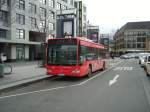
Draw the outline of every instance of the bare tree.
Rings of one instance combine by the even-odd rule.
[[[41,47],[40,53],[41,51],[42,55],[42,58],[41,56],[42,60],[42,64],[41,62],[42,65],[40,66],[44,66],[46,58],[46,50],[44,44],[42,44],[43,43],[45,43],[47,38],[48,37],[49,37],[50,31],[50,27],[49,23],[50,25],[51,16],[50,15],[46,15],[46,13],[44,17],[41,13],[40,15],[40,11],[39,13],[39,22],[36,21],[36,27],[39,33],[39,36],[42,38]]]

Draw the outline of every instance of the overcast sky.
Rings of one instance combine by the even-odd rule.
[[[128,22],[139,21],[150,21],[150,0],[81,0],[86,4],[87,8],[87,17],[90,22],[91,23],[95,25],[99,25],[100,27],[100,32],[103,33],[110,33],[119,28]]]

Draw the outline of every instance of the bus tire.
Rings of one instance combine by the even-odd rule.
[[[93,67],[89,66],[88,71],[88,77],[90,78],[92,75],[92,68]]]

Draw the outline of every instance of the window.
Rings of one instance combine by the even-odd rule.
[[[54,8],[54,0],[49,0],[49,6]]]
[[[77,2],[75,2],[74,5],[75,8],[79,7],[77,6]]]
[[[3,5],[8,6],[8,0],[0,0],[2,6]]]
[[[68,0],[61,0],[67,3]]]
[[[67,6],[63,5],[62,6],[62,10],[66,10],[67,8]]]
[[[30,17],[31,27],[36,27],[36,18]]]
[[[24,39],[25,37],[25,31],[22,29],[16,29],[16,38],[19,39]]]
[[[6,38],[6,30],[4,30],[0,29],[0,38]]]
[[[46,9],[40,7],[40,16],[42,17],[46,17]]]
[[[61,4],[57,2],[57,10],[61,10]]]
[[[40,0],[41,3],[46,4],[46,0]]]
[[[16,23],[23,25],[25,24],[25,16],[20,14],[16,14]]]
[[[54,23],[51,23],[50,21],[49,26],[49,30],[54,30]]]
[[[0,9],[0,21],[4,21],[7,22],[8,20],[8,13],[4,11],[1,11]]]
[[[49,11],[49,17],[52,19],[56,18],[55,17],[55,13],[53,11]]]
[[[80,58],[79,59],[79,63],[82,64],[84,60],[94,60],[100,58],[102,58],[103,54],[101,53],[100,49],[90,47],[80,46],[79,50],[79,54]]]
[[[86,21],[86,15],[84,15],[84,21]]]
[[[16,47],[16,59],[19,60],[24,60],[25,58],[25,46],[20,44],[17,44]]]
[[[74,0],[71,0],[70,3],[73,7],[74,4]]]
[[[86,11],[86,7],[84,5],[83,10],[85,13]]]
[[[23,10],[25,10],[25,0],[19,0],[18,5],[17,3],[17,8]]]
[[[34,13],[35,15],[36,11],[36,5],[34,4],[29,3],[29,13]]]
[[[145,42],[146,40],[146,38],[144,37],[138,37],[137,40],[137,42]]]
[[[42,28],[46,27],[45,26],[45,21],[43,20],[41,21],[40,22],[39,27]]]

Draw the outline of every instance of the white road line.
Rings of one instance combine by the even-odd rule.
[[[108,69],[100,73],[99,74],[92,77],[87,80],[82,82],[78,84],[71,85],[67,86],[63,86],[54,88],[41,90],[29,92],[18,94],[11,95],[5,96],[0,97],[0,99],[8,98],[13,97],[25,95],[32,94],[36,93],[45,92],[49,91],[62,89],[71,87],[80,86],[85,84],[89,81],[96,78],[97,77],[112,69],[114,67],[121,63],[123,61],[118,62],[116,65],[115,65]]]
[[[113,79],[109,81],[109,86],[111,86],[116,83],[118,78],[119,78],[119,75],[116,75]]]
[[[95,79],[97,77],[110,70],[114,67],[118,65],[118,64],[122,62],[118,62],[115,66],[113,66],[110,68],[102,72],[97,75],[94,76],[90,78],[85,81],[81,82],[80,85],[82,85],[93,79]]]

